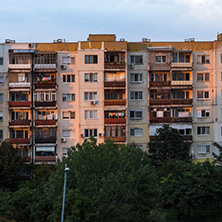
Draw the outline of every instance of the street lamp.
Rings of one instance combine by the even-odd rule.
[[[62,212],[61,218],[61,222],[64,222],[64,215],[65,201],[66,189],[67,175],[67,174],[70,170],[67,166],[67,164],[65,164],[65,168],[64,173],[65,171],[64,180],[64,184],[63,197]]]

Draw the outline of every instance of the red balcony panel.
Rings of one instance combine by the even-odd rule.
[[[125,63],[105,63],[105,69],[125,69],[126,65]]]
[[[104,82],[104,87],[125,87],[126,86],[126,82],[124,81],[114,81],[112,82]]]
[[[13,144],[30,144],[30,138],[10,138],[9,141],[10,142]]]
[[[56,137],[51,137],[49,138],[35,138],[35,143],[56,143]]]
[[[56,105],[56,101],[52,101],[40,102],[36,101],[35,103],[35,107],[55,107]]]
[[[192,105],[193,99],[172,99],[172,104],[175,105]]]
[[[104,103],[105,106],[125,106],[126,104],[126,100],[124,99],[122,100],[105,100]]]
[[[107,139],[114,140],[116,142],[126,142],[126,137],[124,136],[122,137],[106,137],[104,138],[105,142]]]
[[[170,123],[171,121],[171,117],[151,117],[150,119],[150,123]]]
[[[35,125],[56,125],[56,120],[35,120]]]
[[[150,99],[150,105],[170,105],[171,100],[169,99]]]
[[[172,117],[171,120],[171,122],[173,122],[176,123],[174,122],[179,123],[191,123],[192,121],[192,117]]]
[[[126,123],[126,119],[124,118],[105,118],[105,124],[125,124]]]
[[[35,158],[35,162],[56,162],[56,156],[36,156]]]
[[[31,103],[31,101],[10,101],[8,102],[9,106],[10,107],[30,107]]]
[[[154,86],[152,87],[159,86],[170,86],[171,84],[171,82],[169,81],[151,81],[150,84],[150,86]]]
[[[13,120],[9,122],[9,125],[12,126],[16,126],[20,125],[24,126],[25,125],[29,126],[31,121],[26,119],[23,119],[19,120]]]
[[[54,82],[38,82],[36,83],[35,84],[35,89],[55,89],[56,87],[56,83]]]

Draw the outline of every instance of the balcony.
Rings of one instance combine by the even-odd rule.
[[[8,68],[11,69],[31,69],[31,64],[8,64]]]
[[[172,99],[172,105],[192,105],[193,99]]]
[[[177,86],[181,86],[192,87],[192,81],[188,81],[184,80],[185,81],[171,81],[171,85],[172,87]]]
[[[170,123],[171,121],[171,117],[151,117],[150,119],[150,123]]]
[[[35,103],[35,107],[56,107],[56,101],[50,101],[42,102],[36,101]]]
[[[105,118],[105,124],[126,124],[126,119],[124,118]]]
[[[170,105],[171,101],[170,99],[150,99],[150,105]]]
[[[36,156],[35,158],[35,162],[56,162],[56,156]]]
[[[35,120],[35,124],[36,126],[41,125],[56,125],[56,120]]]
[[[105,63],[105,67],[103,67],[107,70],[108,68],[108,70],[112,70],[121,69],[121,70],[125,69],[126,65],[125,63]]]
[[[9,88],[14,88],[12,89],[21,88],[30,88],[30,82],[10,82],[9,84]]]
[[[126,99],[121,99],[123,100],[104,100],[104,106],[125,106],[126,104]]]
[[[155,87],[170,86],[171,84],[171,82],[169,81],[150,81],[150,87]]]
[[[171,120],[172,123],[192,123],[192,117],[172,117]]]
[[[9,126],[30,126],[31,121],[27,119],[19,119],[17,120],[13,120],[9,122]]]
[[[9,107],[30,107],[31,103],[31,101],[9,101],[8,103]]]
[[[10,138],[9,141],[10,142],[13,144],[30,144],[30,138]]]
[[[191,63],[193,62],[188,63],[190,62],[187,63],[183,62],[172,62],[171,64],[171,68],[187,68],[191,69],[193,64]]]
[[[106,137],[104,138],[105,142],[107,139],[114,140],[116,142],[126,142],[126,137],[124,136],[120,137]]]
[[[52,70],[54,69],[55,71],[56,67],[56,64],[35,64],[35,70],[39,70],[43,69]]]
[[[35,143],[56,143],[56,137],[51,137],[49,138],[35,138]]]
[[[36,82],[35,85],[35,89],[55,89],[56,87],[56,82]]]
[[[110,82],[112,81],[108,82],[104,82],[104,87],[125,87],[126,86],[126,82],[124,81],[116,81]]]

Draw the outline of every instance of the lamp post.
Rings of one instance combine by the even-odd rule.
[[[64,173],[65,171],[64,180],[64,185],[63,194],[63,198],[62,209],[61,222],[64,222],[64,215],[65,201],[66,189],[67,175],[67,174],[70,170],[67,166],[67,164],[65,164],[65,168]]]

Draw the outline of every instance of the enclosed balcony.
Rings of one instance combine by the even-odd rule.
[[[55,146],[51,145],[37,145],[36,147],[35,162],[55,162],[56,160],[55,150]]]
[[[125,90],[107,90],[106,88],[105,93],[104,107],[105,106],[125,106],[126,104],[125,94]]]
[[[56,143],[56,127],[46,127],[42,128],[36,128],[35,131],[35,143]]]
[[[11,50],[14,52],[18,52],[16,53],[9,53],[9,62],[8,66],[9,70],[18,69],[25,69],[23,70],[31,69],[31,63],[32,65],[31,58],[31,54],[29,54],[29,50]]]
[[[9,89],[14,89],[12,90],[16,89],[20,90],[22,88],[30,88],[30,86],[31,78],[30,73],[9,73]]]
[[[126,142],[126,137],[125,133],[126,131],[126,127],[124,126],[105,126],[105,136],[104,140],[106,141],[107,139],[114,140],[116,142]]]
[[[192,57],[192,52],[191,50],[188,50],[184,51],[178,51],[172,52],[172,57],[171,68],[185,68],[192,69],[192,60],[191,55]]]
[[[116,70],[121,70],[122,68],[122,70],[126,68],[125,59],[125,52],[120,52],[115,51],[111,52],[105,52],[105,57],[104,61],[105,65],[105,69],[115,70],[118,69]]]
[[[35,70],[39,72],[56,72],[57,57],[56,53],[46,53],[40,52],[42,53],[36,53],[35,56]]]
[[[126,122],[125,111],[115,110],[113,111],[105,111],[104,116],[105,114],[105,124],[126,124]]]
[[[104,87],[125,87],[126,85],[125,79],[126,75],[125,77],[125,72],[117,72],[113,71],[113,72],[108,71],[110,72],[105,72],[104,77],[105,81],[104,83]]]
[[[28,101],[29,96],[29,92],[10,92],[9,96],[9,100],[8,105],[9,103],[9,107],[30,107],[31,103],[32,102]],[[22,91],[24,90],[19,90]]]
[[[154,90],[150,90],[150,105],[169,105],[170,103],[170,89],[158,89]]]
[[[38,73],[40,74],[36,74],[35,79],[35,89],[55,89],[56,87],[56,75],[54,74],[44,74]]]
[[[190,72],[186,72],[174,71],[172,74],[172,79],[171,84],[172,88],[176,88],[180,87],[181,89],[181,87],[192,88],[192,83],[193,85],[191,74]]]

